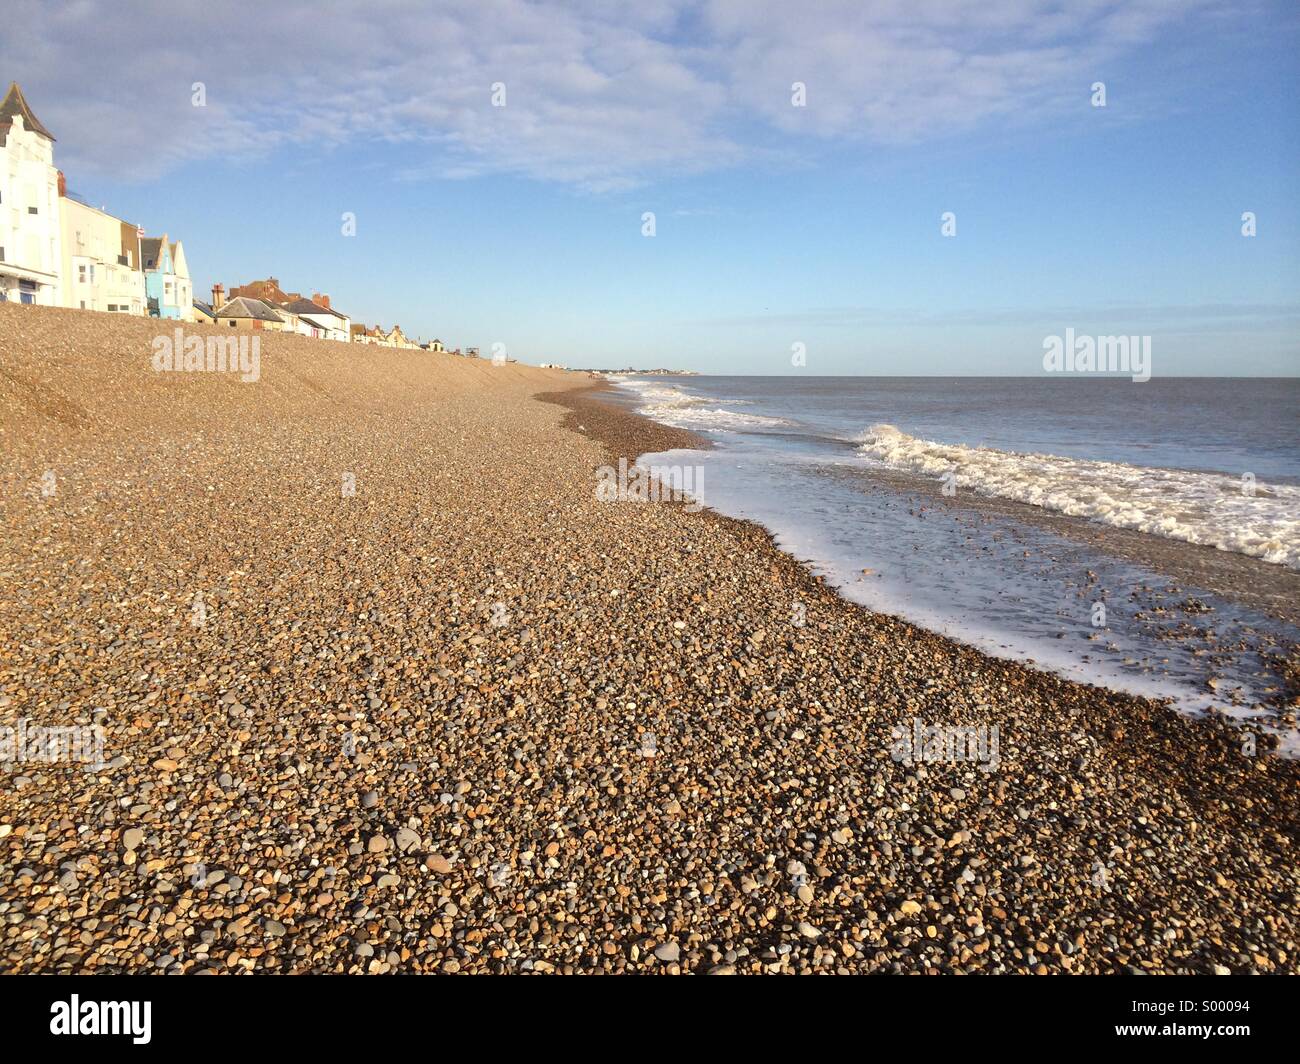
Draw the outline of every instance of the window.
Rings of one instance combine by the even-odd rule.
[[[38,208],[34,206],[29,206],[27,210],[29,215],[38,215]]]
[[[80,309],[86,309],[86,304],[84,300],[80,300]]]

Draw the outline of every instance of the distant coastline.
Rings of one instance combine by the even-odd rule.
[[[654,369],[642,369],[627,368],[623,369],[596,369],[582,370],[578,372],[586,372],[603,376],[633,375],[638,376],[699,376],[698,371],[679,369],[658,368]]]

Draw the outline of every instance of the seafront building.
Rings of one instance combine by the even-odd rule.
[[[389,339],[389,334],[378,325],[369,328],[359,322],[351,326],[351,336],[353,342],[364,344],[389,347],[393,346]]]
[[[419,349],[420,345],[407,337],[403,332],[400,326],[395,324],[393,328],[387,336],[388,346],[403,349]]]
[[[166,233],[160,238],[142,237],[141,252],[149,314],[159,318],[188,321],[194,321],[193,291],[187,262],[180,241],[171,242]]]
[[[229,300],[214,312],[217,325],[244,330],[265,331],[291,331],[290,322],[274,307],[265,301],[245,296],[239,296]]]
[[[62,261],[59,174],[53,163],[54,137],[34,115],[19,86],[13,82],[0,105],[0,299],[23,303],[57,306],[63,302],[61,279]]]
[[[226,327],[294,332],[309,337],[406,349],[421,349],[398,325],[387,331],[378,326],[369,329],[332,307],[329,295],[284,292],[275,276],[232,288],[227,299],[220,284],[214,285],[211,304],[196,299],[186,254],[180,240],[146,236],[144,229],[68,193],[64,177],[54,164],[54,137],[34,114],[18,83],[12,83],[0,104],[0,300],[215,324]],[[441,341],[435,339],[428,349],[444,351]]]
[[[310,299],[296,292],[287,292],[281,288],[278,278],[269,277],[230,288],[230,297],[256,299],[277,310],[285,320],[290,331],[310,337],[347,342],[353,339],[354,327],[350,318],[332,307],[329,294],[313,293]],[[221,306],[221,285],[215,285],[213,292],[213,306]]]
[[[312,300],[300,298],[279,306],[281,310],[292,315],[297,323],[297,331],[307,336],[345,342],[349,342],[351,334],[351,322],[347,317],[333,310],[329,305],[329,297],[316,294]]]
[[[12,82],[0,106],[0,299],[24,303],[193,320],[189,272],[180,242],[141,239],[139,227],[67,194],[65,179],[54,163],[54,137],[36,117],[18,84]]]
[[[60,199],[62,250],[62,304],[67,307],[144,316],[147,309],[145,274],[141,270],[139,230],[137,226],[90,206],[67,194],[60,174]]]

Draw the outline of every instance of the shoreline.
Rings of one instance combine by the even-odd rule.
[[[99,706],[108,764],[95,774],[60,765],[7,766],[11,800],[0,816],[0,899],[21,919],[0,946],[5,971],[328,972],[1297,972],[1296,842],[1300,819],[1300,764],[1242,750],[1249,729],[1036,672],[852,604],[781,551],[760,526],[679,505],[597,503],[595,468],[686,437],[608,404],[562,373],[265,337],[259,385],[148,371],[148,325],[0,308],[0,345],[17,363],[0,394],[9,427],[0,472],[19,489],[0,498],[6,524],[0,621],[14,636],[0,652],[0,723],[86,724]],[[965,755],[905,748],[964,728],[984,743]],[[59,470],[59,495],[47,500],[34,488],[47,466]],[[356,495],[339,497],[340,473],[353,473]]]
[[[929,505],[1001,517],[1039,528],[1149,569],[1157,576],[1192,584],[1292,625],[1300,625],[1300,573],[1250,557],[1178,540],[1167,540],[1136,531],[1108,526],[1012,500],[966,492],[945,498],[935,481],[910,474],[865,469],[852,475],[898,494],[921,496]],[[679,449],[715,450],[714,441],[692,430],[665,425],[643,414],[609,382],[594,382],[571,392],[537,396],[571,410],[562,425],[577,432],[580,422],[591,437],[606,445],[611,464],[625,456],[630,465],[643,455]],[[1266,731],[1269,742],[1295,733],[1294,707],[1300,703],[1300,665],[1278,657],[1276,677],[1280,690],[1258,705],[1270,715],[1257,719],[1277,730]],[[1034,650],[1000,656],[980,647],[976,641],[952,636],[957,642],[993,659],[1011,661],[1077,683],[1162,702],[1165,697],[1075,680],[1034,659]],[[728,518],[760,529],[770,539],[773,550],[794,560],[817,581],[827,579],[812,570],[815,563],[789,555],[777,542],[779,536],[755,520]],[[827,585],[849,605],[872,612],[882,612],[853,599],[847,587],[839,591],[828,581]],[[942,634],[918,622],[884,611],[931,634]],[[1175,596],[1189,593],[1171,586],[1163,590]],[[726,516],[706,505],[705,511],[718,518]]]

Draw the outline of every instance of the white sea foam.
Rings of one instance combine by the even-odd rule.
[[[785,419],[745,413],[730,409],[720,408],[746,404],[743,400],[727,400],[707,399],[687,392],[677,387],[622,378],[618,383],[637,392],[643,403],[641,413],[664,424],[686,429],[745,429],[780,426],[792,424]]]
[[[1300,486],[1257,484],[1252,495],[1242,493],[1242,479],[1221,474],[1143,467],[1045,454],[1017,453],[987,448],[944,444],[914,437],[889,424],[876,424],[856,438],[860,455],[888,466],[937,477],[952,473],[957,487],[1006,498],[1120,527],[1236,552],[1293,568],[1300,568]]]

